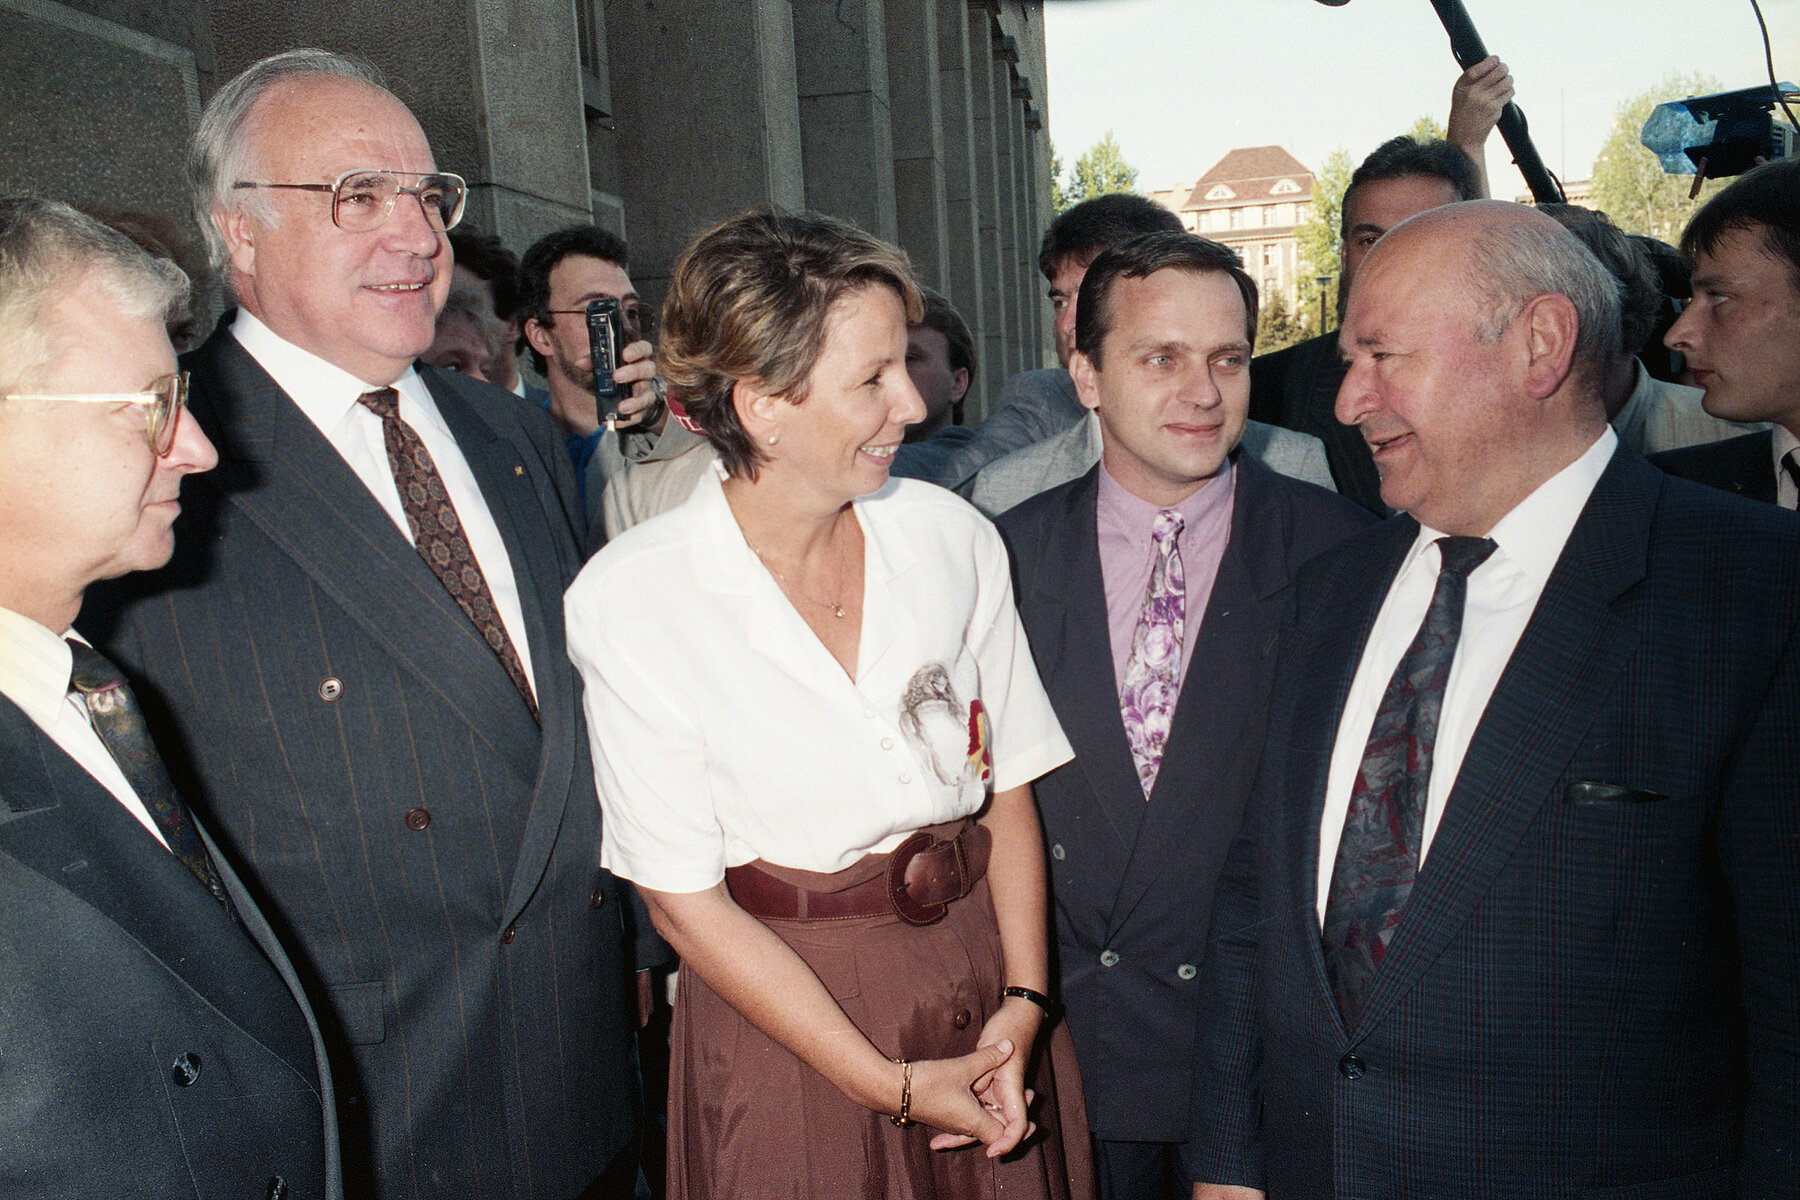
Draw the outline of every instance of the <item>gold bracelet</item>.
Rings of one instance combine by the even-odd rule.
[[[913,1067],[912,1062],[902,1059],[896,1059],[903,1067],[903,1088],[899,1115],[888,1118],[896,1128],[905,1128],[912,1124],[910,1117],[910,1109]]]

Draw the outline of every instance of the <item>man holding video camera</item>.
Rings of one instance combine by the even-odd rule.
[[[620,472],[625,464],[674,457],[700,440],[678,423],[669,428],[651,343],[643,337],[648,318],[630,279],[628,249],[620,237],[596,225],[576,225],[551,233],[530,247],[521,260],[519,313],[524,334],[548,386],[548,409],[566,436],[587,520],[589,553],[602,541],[600,503],[607,480]],[[616,301],[621,351],[613,379],[620,392],[615,422],[604,421],[597,396],[587,308],[594,300]]]

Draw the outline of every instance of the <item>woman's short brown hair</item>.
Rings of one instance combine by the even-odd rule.
[[[835,301],[849,293],[874,284],[891,288],[903,301],[909,322],[917,323],[922,313],[922,297],[904,251],[839,220],[812,212],[791,214],[763,207],[732,218],[699,235],[678,260],[661,313],[657,363],[691,419],[707,435],[730,474],[754,477],[763,455],[738,419],[732,395],[735,381],[753,381],[759,389],[798,404],[805,399],[806,380],[824,347],[826,319]]]

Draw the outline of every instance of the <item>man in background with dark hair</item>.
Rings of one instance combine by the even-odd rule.
[[[526,396],[517,365],[517,354],[521,336],[517,319],[519,296],[519,260],[497,237],[465,224],[450,231],[447,235],[454,255],[453,293],[460,289],[472,289],[485,298],[489,312],[503,326],[487,376],[487,382],[521,396]]]
[[[1683,234],[1682,249],[1694,261],[1693,299],[1665,339],[1670,348],[1686,355],[1686,377],[1705,390],[1704,406],[1714,416],[1737,421],[1770,421],[1773,429],[1658,456],[1656,463],[1672,473],[1789,508],[1800,506],[1800,160],[1789,159],[1756,167],[1725,188],[1700,209]]]
[[[1622,307],[1621,340],[1602,388],[1608,419],[1623,443],[1644,455],[1715,441],[1747,432],[1743,426],[1713,417],[1703,409],[1699,389],[1654,378],[1635,354],[1654,328],[1663,298],[1661,280],[1644,246],[1618,229],[1604,214],[1571,204],[1545,204],[1536,206],[1575,236],[1620,283]]]
[[[997,521],[1013,555],[1019,608],[1044,685],[1078,757],[1035,785],[1050,852],[1061,993],[1076,1046],[1096,1151],[1101,1200],[1170,1200],[1179,1194],[1175,1153],[1186,1136],[1199,982],[1215,878],[1248,799],[1288,582],[1300,564],[1372,519],[1325,489],[1285,477],[1242,450],[1256,314],[1256,288],[1229,247],[1182,232],[1146,234],[1086,263],[1069,367],[1082,404],[1095,411],[1104,435],[1098,466],[1005,512]]]
[[[590,552],[602,542],[600,503],[608,479],[619,474],[627,463],[674,457],[702,440],[678,422],[670,423],[661,383],[656,377],[652,345],[644,335],[650,322],[630,279],[628,248],[615,233],[594,225],[576,225],[551,233],[531,246],[521,258],[519,320],[536,365],[548,384],[546,407],[565,435],[585,514]],[[598,417],[591,350],[585,311],[591,301],[606,298],[617,300],[626,343],[614,380],[629,391],[619,404],[620,419],[614,428],[604,428]]]

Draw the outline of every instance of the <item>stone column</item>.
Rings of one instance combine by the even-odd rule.
[[[987,6],[976,1],[969,7],[969,72],[971,107],[972,192],[977,256],[984,266],[980,286],[982,324],[973,328],[980,350],[984,394],[992,400],[1010,375],[1006,333],[1008,322],[1008,274],[1004,268],[1004,226],[999,167],[999,124],[995,119],[994,82],[997,65],[991,50],[993,23]]]
[[[994,128],[998,251],[1004,308],[1001,327],[1005,368],[1008,377],[1026,366],[1021,333],[1025,318],[1017,268],[1021,235],[1021,214],[1018,199],[1018,175],[1015,163],[1017,113],[1012,100],[1011,67],[1004,59],[1005,41],[996,38],[995,45],[998,55],[992,65],[991,100]]]
[[[884,17],[880,0],[792,0],[799,117],[805,172],[805,200],[809,208],[852,221],[870,233],[890,241],[899,241],[895,199],[894,155]]]
[[[794,25],[787,0],[616,0],[605,9],[611,92],[615,110],[619,188],[629,214],[634,282],[644,297],[659,303],[676,256],[696,232],[752,206],[771,203],[793,210],[806,206],[796,89]]]
[[[887,62],[890,89],[897,227],[900,245],[908,251],[918,276],[929,287],[945,291],[948,254],[943,120],[938,28],[938,0],[885,0]]]
[[[973,81],[970,67],[971,19],[966,0],[937,0],[938,46],[943,145],[946,255],[941,288],[977,338],[977,371],[965,408],[965,420],[972,424],[987,416],[996,390],[985,386],[982,376],[987,355],[980,341],[987,325],[982,279],[997,266],[986,261],[979,235],[979,219],[976,191]]]

